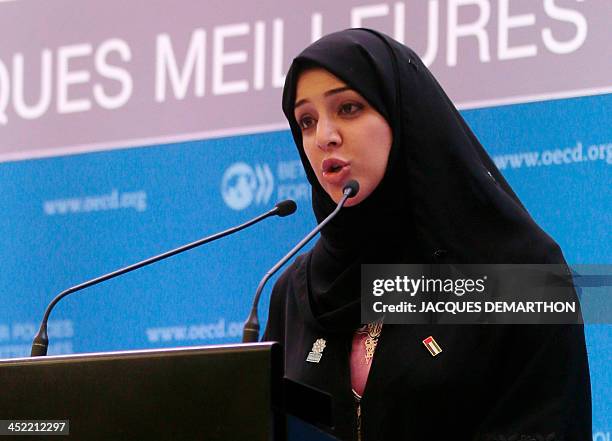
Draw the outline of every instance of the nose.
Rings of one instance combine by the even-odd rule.
[[[324,117],[320,117],[317,123],[316,132],[316,141],[317,145],[320,149],[325,150],[332,148],[335,148],[341,145],[342,140],[337,126],[330,118]]]

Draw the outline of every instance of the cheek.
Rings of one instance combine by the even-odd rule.
[[[391,130],[387,124],[378,122],[379,123],[371,125],[367,131],[368,135],[366,144],[367,154],[363,156],[365,160],[365,164],[369,169],[369,175],[376,186],[384,176],[386,170],[392,142],[392,135]]]

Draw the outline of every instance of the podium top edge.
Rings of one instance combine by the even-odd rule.
[[[100,360],[119,357],[132,358],[171,355],[184,355],[192,353],[200,353],[204,352],[215,353],[232,352],[240,350],[243,351],[266,351],[279,344],[276,342],[258,342],[256,343],[249,343],[195,346],[176,347],[164,348],[142,349],[118,351],[66,354],[37,357],[25,357],[0,359],[0,366],[3,365],[29,363],[41,363],[48,362]]]

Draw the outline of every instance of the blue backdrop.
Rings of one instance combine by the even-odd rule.
[[[238,342],[253,293],[262,274],[313,226],[308,187],[288,130],[277,132],[0,164],[0,236],[3,242],[0,251],[0,358],[26,356],[45,306],[54,295],[72,285],[241,222],[271,207],[277,200],[293,197],[299,206],[296,216],[271,219],[249,230],[77,294],[60,303],[51,318],[50,354]],[[599,96],[463,111],[465,117],[538,223],[559,242],[570,264],[611,263],[610,228],[611,223],[612,95]],[[588,325],[587,334],[593,389],[595,439],[608,439],[612,425],[610,356],[612,344],[611,325]],[[260,307],[264,321],[271,282]]]

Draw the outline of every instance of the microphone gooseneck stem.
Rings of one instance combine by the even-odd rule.
[[[48,344],[47,325],[50,314],[55,305],[63,298],[68,295],[111,279],[132,271],[197,247],[244,229],[270,216],[278,215],[285,216],[286,208],[278,206],[242,224],[187,244],[120,269],[85,282],[67,289],[56,296],[49,304],[45,312],[38,332],[33,341],[31,353],[32,357],[47,355]]]
[[[329,215],[319,224],[305,237],[286,255],[271,268],[264,276],[258,285],[249,316],[246,321],[243,330],[243,343],[252,343],[258,341],[260,328],[258,317],[258,305],[262,291],[269,278],[273,275],[290,259],[312,239],[323,228],[334,218],[344,205],[347,199],[353,197],[357,194],[359,187],[356,181],[351,181],[344,189],[342,198],[337,205],[333,212]]]

